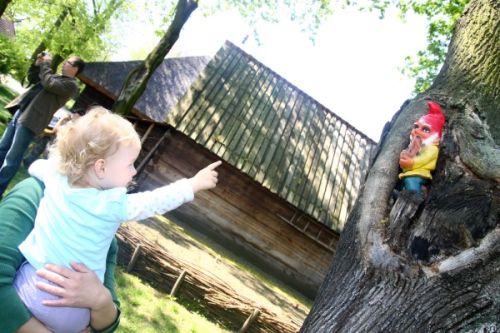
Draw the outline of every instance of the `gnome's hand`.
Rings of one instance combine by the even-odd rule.
[[[407,150],[403,150],[400,154],[400,158],[399,163],[400,167],[404,169],[410,169],[413,165],[414,164],[413,160],[413,156],[410,156],[409,152]]]
[[[416,136],[412,138],[408,148],[407,147],[407,151],[410,157],[413,157],[417,155],[420,151],[422,147],[422,139],[418,136]]]

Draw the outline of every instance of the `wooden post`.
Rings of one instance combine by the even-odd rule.
[[[139,244],[135,249],[132,256],[130,261],[127,267],[127,272],[130,272],[135,264],[140,254],[141,249],[141,245]]]
[[[250,315],[244,323],[240,330],[239,329],[238,333],[243,333],[247,331],[247,330],[260,313],[258,309],[254,309],[253,313]]]
[[[181,273],[177,279],[170,293],[170,296],[175,296],[175,293],[176,295],[178,288],[179,290],[180,285],[184,279],[187,272],[185,271],[187,270],[182,270]]]
[[[141,138],[141,144],[144,144],[145,140],[146,140],[153,129],[155,125],[155,123],[151,123],[148,127],[145,133]]]
[[[143,170],[148,162],[153,156],[156,151],[164,140],[169,136],[170,136],[170,130],[166,130],[162,136],[156,143],[139,164],[137,168],[136,167],[137,175],[141,174]]]
[[[333,247],[336,238],[333,236],[331,236],[331,240],[328,246],[330,247],[328,248],[334,249],[334,245]]]

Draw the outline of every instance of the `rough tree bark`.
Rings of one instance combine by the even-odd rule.
[[[498,221],[500,214],[500,124],[498,108],[500,104],[500,3],[496,0],[473,0],[456,26],[444,66],[429,90],[404,104],[381,139],[378,152],[359,197],[342,234],[332,265],[300,332],[467,332],[471,331],[494,332],[500,329],[500,229]],[[429,192],[423,202],[403,192],[395,203],[390,194],[397,185],[399,152],[408,145],[410,128],[415,120],[427,112],[426,100],[433,100],[442,105],[447,119],[437,167]]]
[[[117,99],[112,108],[114,112],[126,115],[130,113],[134,105],[144,91],[150,78],[156,69],[163,61],[166,55],[177,40],[181,30],[191,14],[197,7],[197,0],[178,0],[174,19],[167,31],[158,44],[142,63],[131,71],[128,75]]]

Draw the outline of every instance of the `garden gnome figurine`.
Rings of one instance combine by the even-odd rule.
[[[428,114],[421,117],[415,122],[410,135],[410,143],[408,147],[400,153],[400,157],[399,164],[403,172],[399,174],[399,178],[403,180],[403,189],[417,193],[418,195],[422,195],[422,188],[432,179],[431,172],[435,169],[439,151],[439,145],[443,127],[445,122],[445,118],[439,105],[435,102],[429,100],[428,105]]]

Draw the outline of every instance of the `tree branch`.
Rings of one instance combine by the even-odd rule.
[[[429,278],[438,274],[446,273],[470,267],[482,261],[487,261],[490,257],[500,255],[500,227],[497,226],[496,228],[485,236],[478,247],[465,250],[456,256],[450,257],[436,264],[431,268],[424,268],[423,270]]]
[[[177,5],[174,19],[167,31],[158,44],[151,52],[142,63],[132,70],[127,77],[117,99],[112,108],[114,112],[125,115],[130,113],[133,107],[144,91],[149,79],[153,74],[155,70],[163,61],[166,55],[177,40],[181,30],[191,14],[197,7],[197,1],[193,0],[179,0]]]

